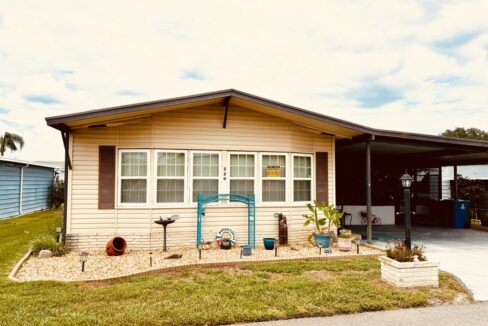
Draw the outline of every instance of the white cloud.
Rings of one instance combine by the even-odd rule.
[[[9,130],[26,136],[26,148],[15,156],[30,159],[63,159],[60,133],[45,126],[44,117],[94,108],[189,94],[232,87],[266,97],[374,127],[432,133],[459,126],[487,129],[488,113],[488,22],[485,16],[488,8],[486,1],[409,2],[405,1],[310,1],[304,3],[281,1],[256,2],[251,5],[246,1],[186,1],[170,2],[154,1],[58,2],[44,1],[12,2],[0,1],[0,131]]]

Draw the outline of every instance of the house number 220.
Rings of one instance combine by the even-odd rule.
[[[223,180],[226,180],[227,178],[227,167],[223,167]]]

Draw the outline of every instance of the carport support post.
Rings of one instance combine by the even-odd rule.
[[[366,141],[366,191],[367,225],[367,243],[370,244],[372,243],[372,235],[371,212],[371,204],[372,206],[371,199],[371,138]]]

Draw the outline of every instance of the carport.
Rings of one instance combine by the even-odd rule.
[[[379,130],[348,139],[341,139],[336,142],[336,170],[337,204],[352,215],[346,217],[345,224],[361,224],[361,219],[368,224],[358,228],[366,233],[367,243],[372,243],[375,227],[372,223],[371,215],[383,216],[384,224],[403,225],[403,216],[395,214],[403,211],[402,191],[399,178],[406,171],[415,178],[412,187],[412,211],[418,213],[412,217],[412,225],[444,226],[444,213],[441,184],[442,176],[442,167],[449,166],[454,167],[454,178],[451,191],[452,199],[459,199],[457,188],[457,166],[464,165],[488,164],[488,142],[483,141]],[[370,218],[360,216],[361,212]]]

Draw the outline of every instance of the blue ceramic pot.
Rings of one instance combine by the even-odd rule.
[[[330,247],[331,237],[330,235],[326,234],[314,234],[314,239],[317,245],[323,248],[328,248]]]
[[[273,250],[275,246],[275,241],[277,241],[273,238],[263,238],[263,240],[264,246],[266,250]]]

